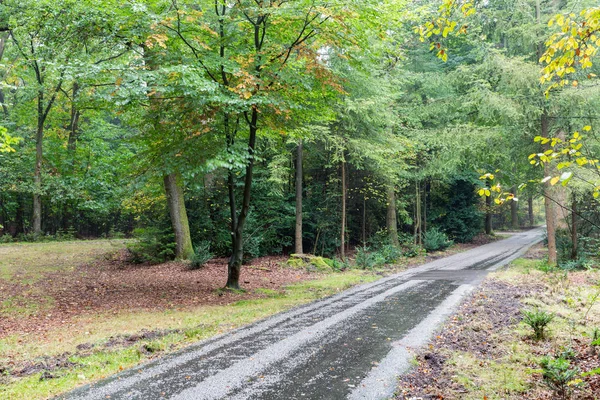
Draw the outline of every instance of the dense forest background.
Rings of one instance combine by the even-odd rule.
[[[0,125],[5,138],[0,151],[0,241],[136,236],[139,262],[229,256],[229,286],[236,287],[242,261],[267,254],[308,253],[344,259],[355,246],[364,258],[369,251],[395,251],[407,256],[446,245],[449,241],[468,242],[480,233],[544,223],[544,209],[558,203],[558,257],[578,260],[594,248],[600,220],[593,194],[597,186],[597,168],[578,169],[576,164],[565,167],[576,175],[567,186],[546,182],[552,162],[530,164],[531,155],[548,151],[537,137],[561,137],[566,141],[575,130],[587,133],[584,151],[592,161],[599,144],[591,127],[598,126],[600,98],[596,64],[572,73],[582,78],[554,88],[550,96],[540,80],[545,43],[558,29],[547,23],[557,14],[574,14],[598,5],[593,1],[490,0],[473,4],[473,12],[458,12],[451,30],[435,29],[440,10],[436,2],[304,0],[284,1],[93,1],[7,0],[0,2]],[[433,30],[423,38],[423,29],[432,21]]]

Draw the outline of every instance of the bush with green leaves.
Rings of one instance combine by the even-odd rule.
[[[7,233],[3,235],[0,235],[0,243],[11,243],[14,241],[13,236]]]
[[[211,245],[210,241],[202,241],[195,249],[194,255],[190,258],[189,268],[194,270],[202,268],[209,260],[213,258],[213,255],[210,250]]]
[[[543,357],[540,362],[540,365],[542,369],[542,375],[545,383],[561,397],[561,398],[566,399],[571,385],[575,383],[576,378],[580,371],[576,368],[571,368],[570,363],[567,359],[560,357],[559,358]]]
[[[453,244],[453,241],[449,240],[447,235],[443,232],[436,228],[432,228],[425,233],[423,237],[423,247],[428,251],[434,251],[443,250]]]
[[[357,247],[356,252],[356,257],[355,262],[357,267],[363,269],[372,269],[376,267],[382,266],[386,264],[386,261],[384,256],[378,252],[369,250],[371,249],[365,246],[366,247]]]
[[[524,323],[532,328],[534,332],[534,337],[537,341],[545,338],[545,331],[548,324],[554,319],[555,315],[552,313],[537,309],[532,310],[522,310],[523,320]]]
[[[133,235],[136,240],[126,246],[131,256],[130,261],[134,263],[149,263],[154,264],[163,262],[174,259],[176,246],[173,233],[156,228],[138,228],[133,231]]]

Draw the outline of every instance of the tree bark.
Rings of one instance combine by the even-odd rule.
[[[253,174],[254,158],[258,119],[258,109],[254,106],[251,112],[251,117],[249,121],[249,136],[248,149],[250,158],[246,167],[246,171],[244,183],[242,207],[236,221],[231,221],[234,226],[232,241],[232,253],[228,265],[228,277],[226,287],[232,289],[240,289],[239,281],[243,259],[243,232],[249,210]]]
[[[420,185],[419,181],[415,181],[415,213],[414,226],[415,244],[422,245],[422,239],[421,220],[422,216],[421,215],[421,204]]]
[[[531,194],[528,198],[528,212],[529,224],[532,228],[533,227],[535,222],[533,208],[533,197]]]
[[[551,198],[552,194],[550,182],[548,181],[544,183],[544,203],[545,207],[548,248],[548,263],[551,265],[557,265],[556,231],[556,219],[555,206]],[[541,136],[547,139],[549,132],[549,121],[547,113],[544,111],[541,117]],[[550,176],[551,172],[551,167],[549,163],[544,163],[544,176]]]
[[[343,260],[345,257],[345,245],[346,237],[345,239],[346,219],[346,198],[347,194],[346,181],[346,169],[345,160],[343,160],[341,164],[342,194],[341,229],[341,235],[340,256]]]
[[[578,219],[577,217],[578,213],[577,200],[573,194],[572,202],[571,219],[572,217],[571,226],[571,241],[572,245],[571,258],[573,260],[577,260],[578,256]]]
[[[511,227],[514,231],[519,229],[518,214],[518,202],[513,199],[510,203],[511,215]],[[517,197],[517,187],[513,186],[511,190],[514,196]]]
[[[303,254],[303,228],[302,211],[303,207],[302,205],[303,175],[303,148],[302,139],[300,139],[297,147],[296,164],[295,189],[296,201],[295,245],[295,254]]]
[[[6,104],[5,103],[5,99],[3,90],[0,87],[0,101],[4,115],[4,119],[9,117],[8,108]],[[4,33],[3,32],[0,36],[0,61],[2,60],[7,38],[8,38],[8,34]]]
[[[44,109],[43,105],[44,95],[41,91],[38,94],[37,103],[38,112],[37,119],[37,127],[35,139],[36,145],[36,159],[34,173],[33,213],[33,218],[32,222],[33,228],[33,233],[35,237],[39,237],[42,232],[41,224],[42,216],[42,204],[41,199],[42,183],[41,172],[42,174],[43,151],[44,116]]]
[[[77,142],[79,135],[79,124],[80,112],[76,104],[76,99],[78,95],[79,90],[79,86],[77,82],[73,82],[72,96],[71,111],[70,120],[68,128],[69,133],[67,149],[71,152],[72,163],[74,158],[74,154],[77,146]]]
[[[395,189],[393,185],[389,184],[387,187],[387,211],[386,224],[388,233],[391,243],[395,246],[399,246],[398,234],[397,225],[397,219],[396,200]]]
[[[492,196],[490,195],[491,196],[486,196],[485,201],[485,233],[489,236],[492,232]],[[487,184],[488,189],[490,186],[489,180]]]
[[[183,179],[179,173],[171,173],[163,177],[169,211],[172,225],[175,236],[176,248],[176,258],[180,260],[189,260],[194,254],[185,204],[183,185]]]

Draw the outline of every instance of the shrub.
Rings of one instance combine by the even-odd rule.
[[[425,249],[422,247],[413,243],[404,243],[406,244],[402,244],[402,253],[404,257],[410,257],[408,258],[416,257],[425,253]]]
[[[397,262],[403,255],[402,250],[398,247],[392,244],[385,244],[379,248],[377,252],[379,253],[384,260],[384,264],[392,264]]]
[[[567,398],[569,387],[574,381],[579,371],[577,368],[570,368],[570,362],[567,360],[561,357],[555,359],[548,357],[543,357],[540,363],[543,378],[546,384],[562,398]]]
[[[425,233],[423,239],[423,244],[424,248],[428,251],[433,251],[442,250],[452,245],[454,243],[448,239],[447,235],[443,232],[436,228],[432,228]]]
[[[534,332],[534,338],[537,340],[542,340],[545,336],[545,330],[548,324],[554,319],[555,315],[551,313],[546,312],[542,310],[537,309],[535,310],[522,310],[523,318],[523,322],[532,328]]]
[[[365,246],[366,247],[358,247],[355,261],[357,266],[362,269],[372,269],[378,266],[385,265],[385,257],[378,252],[372,252],[369,248]]]
[[[131,256],[130,261],[134,263],[160,263],[174,258],[176,246],[174,242],[174,234],[155,228],[138,228],[133,231],[133,235],[136,241],[127,245],[129,251]]]
[[[209,260],[213,258],[213,255],[210,250],[210,246],[211,246],[209,241],[202,241],[196,248],[193,256],[191,257],[189,265],[190,269],[199,269],[203,267]]]
[[[6,233],[8,234],[1,235],[0,238],[0,243],[10,243],[14,241],[13,237],[10,234]]]

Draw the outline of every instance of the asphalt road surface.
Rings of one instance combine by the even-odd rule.
[[[523,254],[531,246],[542,239],[542,229],[535,229],[455,255],[441,259],[371,283],[355,287],[331,297],[299,307],[221,336],[198,343],[181,351],[119,374],[111,378],[58,397],[71,400],[118,399],[267,399],[387,399],[394,393],[397,376],[410,369],[411,350],[424,345],[443,321],[489,271],[497,269]]]

